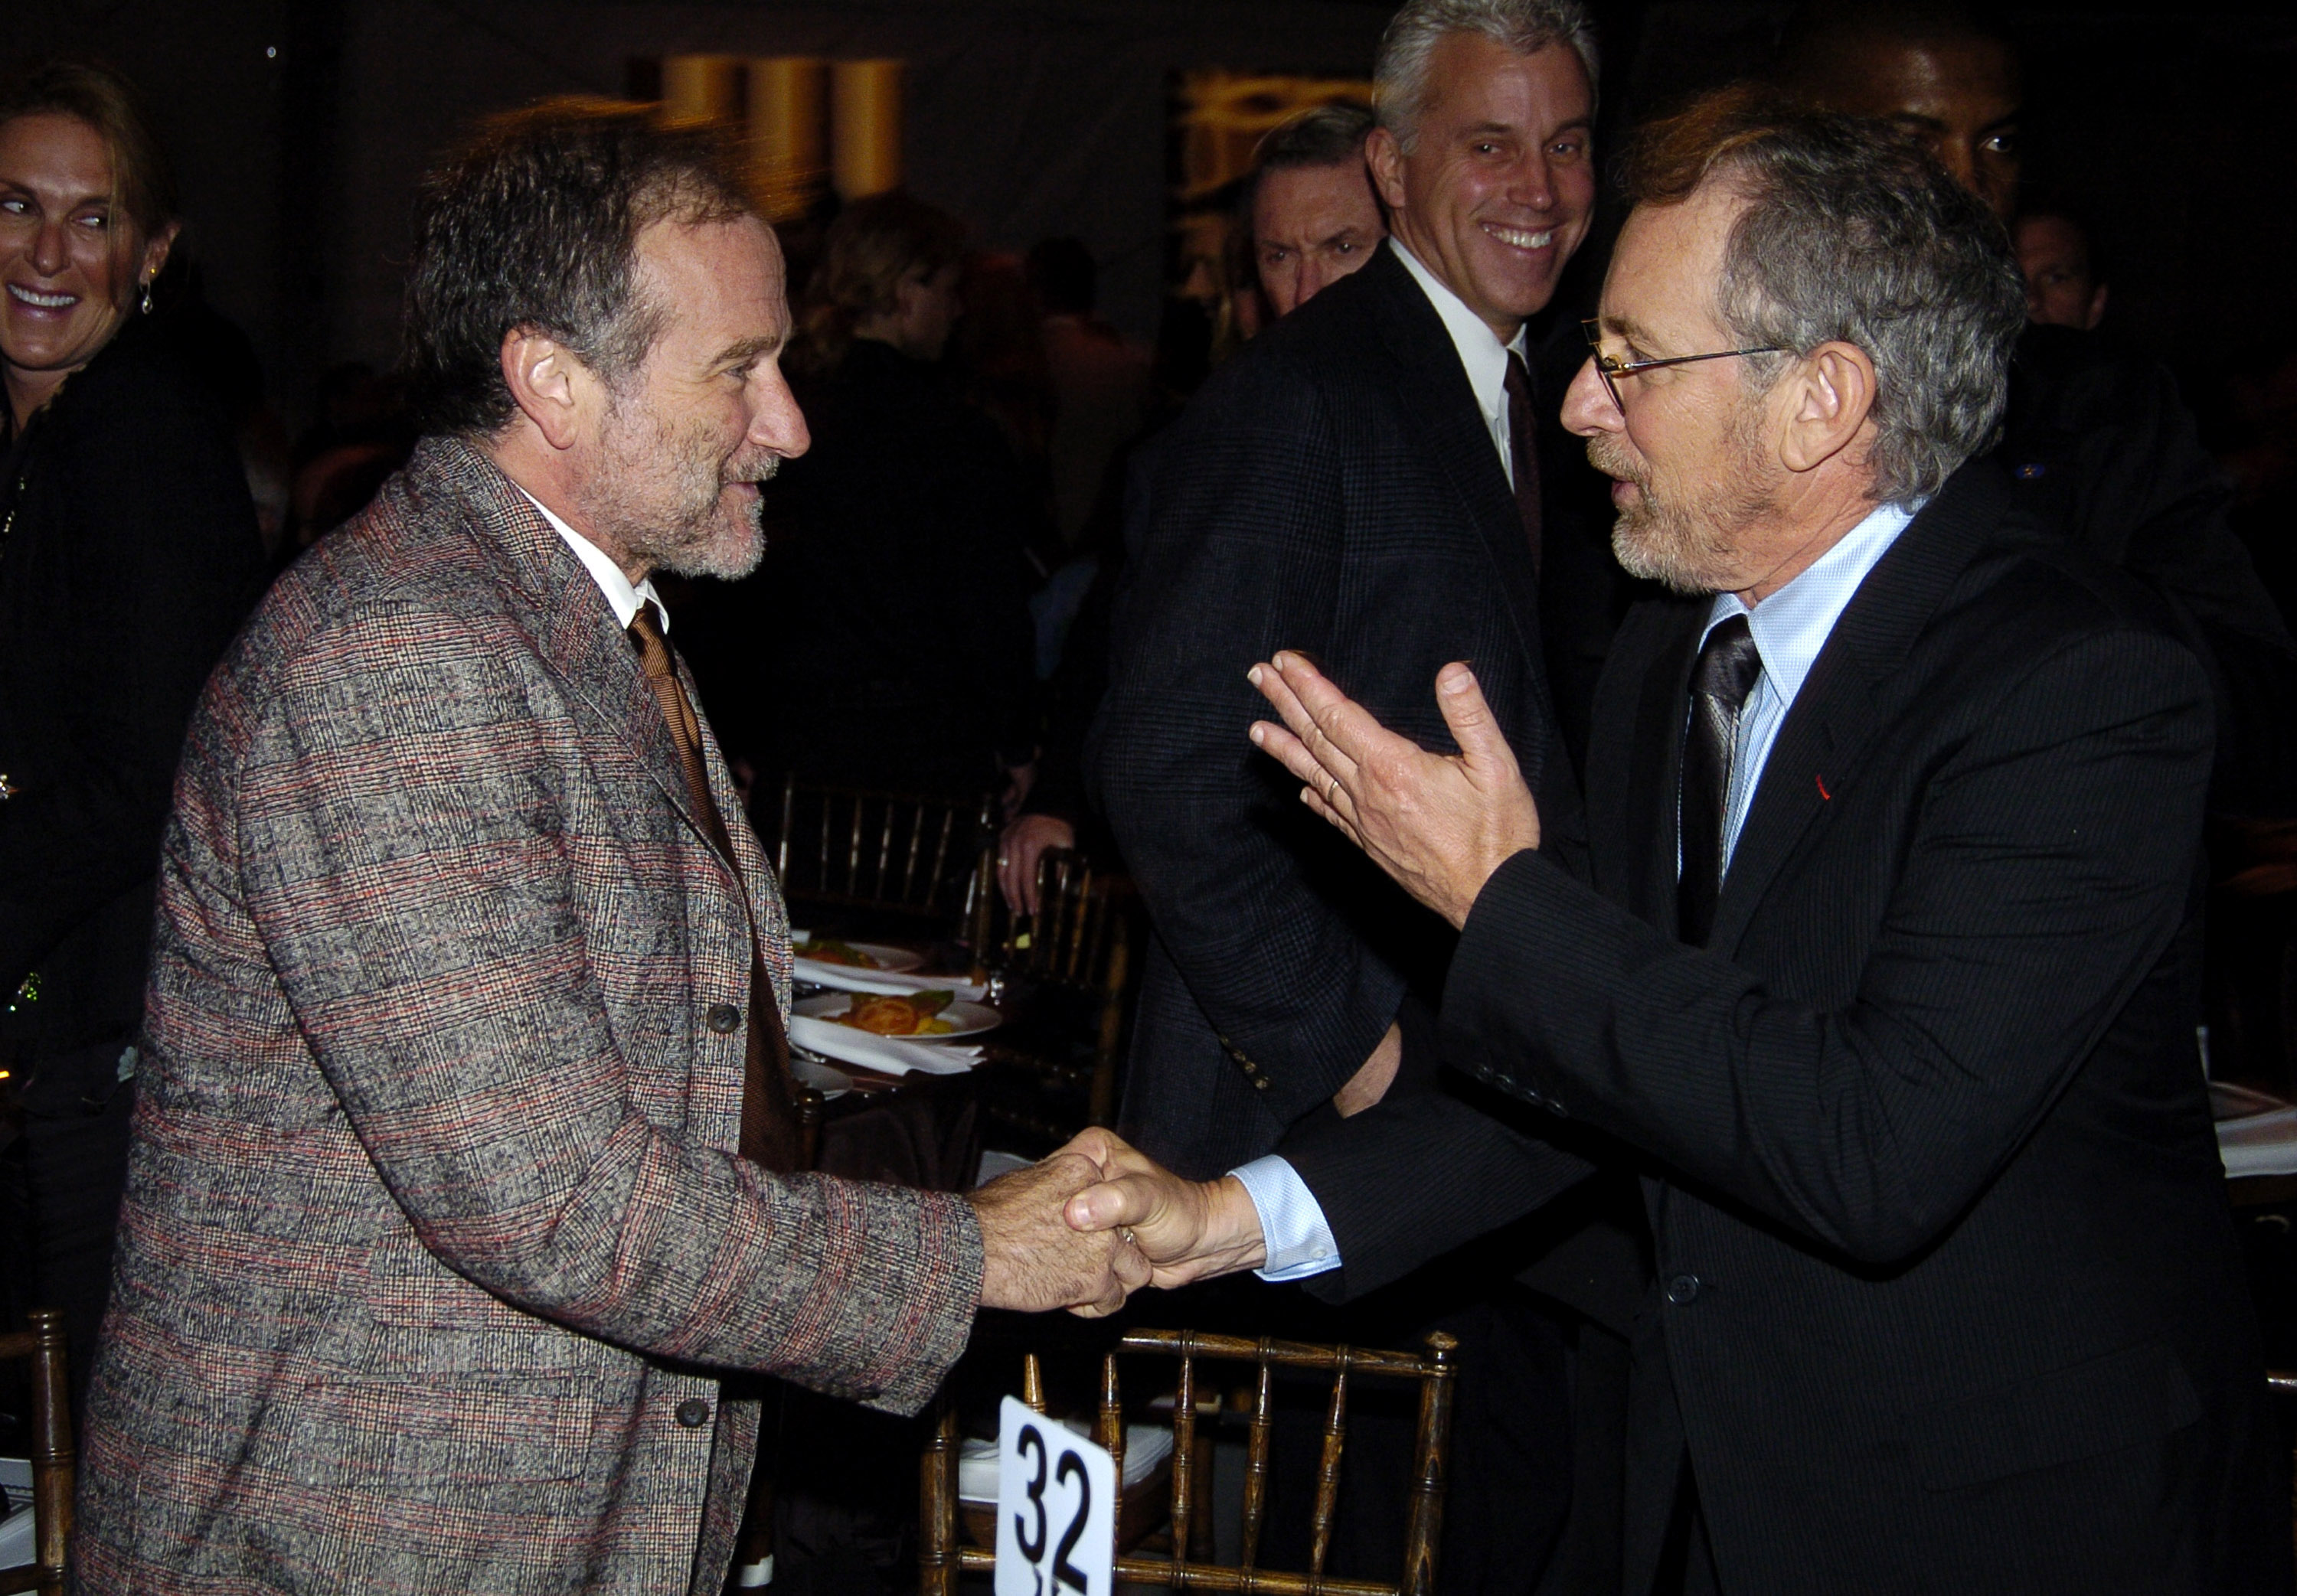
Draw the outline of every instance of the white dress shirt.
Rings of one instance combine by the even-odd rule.
[[[1519,326],[1513,341],[1503,344],[1487,325],[1393,234],[1387,243],[1424,291],[1449,332],[1511,489],[1513,485],[1511,431],[1505,383],[1510,352],[1522,357],[1527,347],[1526,332]]]
[[[1803,572],[1751,608],[1728,591],[1715,596],[1701,638],[1731,615],[1745,613],[1762,662],[1762,671],[1741,712],[1726,798],[1724,857],[1726,868],[1776,736],[1814,663],[1854,593],[1921,507],[1919,500],[1911,510],[1886,505],[1874,510]],[[1321,1206],[1288,1162],[1272,1154],[1233,1171],[1258,1213],[1267,1253],[1261,1278],[1278,1282],[1301,1279],[1339,1267],[1342,1262]]]
[[[642,602],[653,605],[657,623],[666,636],[670,620],[649,579],[634,587],[612,558],[577,531],[523,487],[519,490],[531,502],[581,562],[609,604],[620,627],[626,631]]]

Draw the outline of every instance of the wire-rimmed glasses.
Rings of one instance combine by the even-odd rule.
[[[1601,319],[1589,317],[1581,322],[1596,371],[1611,399],[1624,415],[1625,405],[1615,379],[1658,368],[1716,359],[1783,352],[1777,345],[1721,350],[1705,353],[1621,362],[1603,350]]]

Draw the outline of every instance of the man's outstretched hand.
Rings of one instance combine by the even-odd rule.
[[[1455,661],[1436,679],[1439,707],[1461,753],[1453,757],[1431,753],[1387,729],[1298,654],[1284,651],[1247,673],[1284,723],[1254,722],[1250,738],[1304,783],[1303,801],[1341,830],[1417,900],[1461,927],[1485,883],[1505,860],[1540,843],[1537,805],[1469,666]]]
[[[981,1229],[984,1251],[982,1306],[1037,1312],[1066,1307],[1087,1318],[1106,1315],[1121,1307],[1130,1291],[1149,1281],[1150,1269],[1140,1250],[1111,1226],[1098,1231],[1079,1230],[1065,1219],[1066,1205],[1081,1191],[1095,1187],[1104,1177],[1101,1164],[1065,1149],[1028,1168],[1013,1172],[968,1194]]]
[[[1081,1232],[1128,1238],[1149,1267],[1148,1284],[1171,1288],[1200,1279],[1259,1266],[1266,1257],[1258,1213],[1240,1182],[1231,1176],[1207,1182],[1189,1181],[1164,1169],[1108,1131],[1092,1127],[1061,1149],[1091,1162],[1103,1172],[1103,1179],[1070,1197],[1064,1211],[1068,1223]]]

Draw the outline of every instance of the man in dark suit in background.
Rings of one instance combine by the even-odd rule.
[[[1390,24],[1379,70],[1382,124],[1370,140],[1371,170],[1393,212],[1394,237],[1363,269],[1329,287],[1224,366],[1166,438],[1134,528],[1133,562],[1116,621],[1111,681],[1091,741],[1092,780],[1156,923],[1123,1118],[1148,1148],[1189,1173],[1214,1173],[1271,1149],[1287,1127],[1329,1104],[1346,1113],[1378,1099],[1408,1050],[1409,995],[1432,1000],[1450,941],[1442,927],[1297,816],[1232,738],[1249,662],[1295,638],[1396,723],[1440,743],[1446,737],[1427,686],[1437,664],[1466,653],[1479,660],[1567,851],[1577,843],[1575,778],[1555,719],[1541,614],[1542,563],[1562,564],[1542,514],[1541,407],[1528,391],[1527,319],[1544,309],[1592,215],[1596,179],[1588,142],[1593,100],[1592,31],[1573,0],[1488,0],[1474,29],[1416,0]]]
[[[2023,287],[1993,218],[1919,151],[1865,124],[1724,97],[1653,131],[1630,168],[1635,199],[1603,290],[1599,348],[1563,412],[1615,485],[1622,564],[1687,596],[1639,606],[1621,629],[1600,690],[1587,792],[1593,890],[1540,852],[1544,820],[1471,670],[1453,663],[1437,682],[1461,756],[1433,754],[1383,729],[1296,653],[1254,672],[1287,724],[1252,731],[1306,786],[1297,792],[1461,933],[1441,1014],[1449,1057],[1528,1107],[1517,1136],[1455,1099],[1416,1093],[1288,1146],[1263,1180],[1190,1187],[1139,1164],[1071,1203],[1072,1223],[1129,1225],[1169,1283],[1219,1269],[1340,1263],[1351,1293],[1563,1190],[1586,1165],[1550,1143],[1584,1127],[1641,1153],[1658,1271],[1637,1326],[1629,1454],[1627,1590],[1830,1596],[1847,1592],[2168,1594],[2289,1588],[2287,1489],[2193,1040],[2193,892],[2211,751],[2208,681],[2153,595],[2024,518],[1986,447],[1999,424]],[[1107,1167],[1126,1164],[1121,1146],[1085,1146]]]
[[[2234,487],[2199,441],[2194,420],[2167,369],[2079,331],[2037,323],[2021,333],[2012,364],[2007,412],[1998,452],[2022,511],[2055,526],[2085,552],[2131,572],[2169,601],[2181,629],[2210,670],[2219,721],[2212,810],[2285,813],[2297,800],[2297,649],[2228,517]],[[2007,225],[2017,216],[2021,173],[2022,70],[2015,45],[1955,0],[1855,0],[1800,12],[1789,24],[1773,75],[1783,89],[1831,111],[1888,119],[1915,135]]]

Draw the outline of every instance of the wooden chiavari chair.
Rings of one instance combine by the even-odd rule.
[[[36,1552],[34,1562],[0,1570],[0,1596],[35,1591],[45,1596],[62,1591],[67,1545],[71,1526],[74,1459],[69,1405],[62,1317],[54,1310],[35,1310],[27,1315],[30,1329],[0,1337],[0,1359],[29,1359],[31,1366],[33,1501]]]
[[[1017,1030],[989,1041],[992,1057],[1016,1068],[1029,1088],[1023,1100],[1009,1093],[990,1092],[984,1108],[992,1121],[1050,1148],[1089,1124],[1109,1125],[1115,1115],[1118,1069],[1132,983],[1139,907],[1128,877],[1097,868],[1074,850],[1048,850],[1038,864],[1040,909],[1035,916],[1006,916],[1001,926],[976,914],[976,947],[990,947],[989,962],[1006,978],[1033,990],[1027,1016]],[[985,891],[995,895],[993,872]]]
[[[1433,1596],[1445,1485],[1456,1341],[1441,1331],[1429,1334],[1422,1354],[1189,1332],[1142,1329],[1127,1332],[1103,1361],[1095,1440],[1111,1453],[1123,1480],[1125,1430],[1117,1364],[1118,1353],[1160,1353],[1180,1360],[1173,1403],[1173,1441],[1168,1493],[1169,1555],[1139,1555],[1127,1543],[1124,1517],[1118,1517],[1115,1580],[1191,1590],[1248,1592],[1252,1596]],[[1404,1568],[1396,1584],[1327,1576],[1323,1569],[1331,1543],[1342,1472],[1350,1379],[1363,1376],[1414,1380],[1420,1386],[1420,1405],[1408,1504]],[[1266,1512],[1274,1422],[1272,1370],[1281,1366],[1330,1372],[1333,1376],[1313,1502],[1308,1570],[1297,1572],[1261,1568],[1257,1561]],[[1207,1510],[1197,1433],[1199,1360],[1253,1363],[1257,1375],[1247,1428],[1239,1561],[1233,1568],[1198,1557],[1211,1540],[1199,1518]],[[920,1596],[955,1596],[959,1573],[994,1572],[994,1549],[959,1543],[956,1477],[958,1439],[955,1411],[944,1403],[928,1439],[920,1463]],[[1024,1400],[1041,1412],[1042,1387],[1033,1353],[1025,1372]]]
[[[785,780],[775,832],[767,840],[785,895],[795,904],[938,923],[942,935],[959,934],[975,910],[984,851],[993,856],[997,811],[994,797],[965,801],[802,782],[794,777]]]

